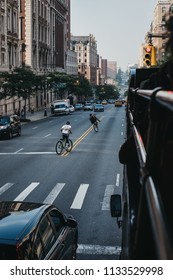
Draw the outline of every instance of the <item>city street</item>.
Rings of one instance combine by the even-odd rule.
[[[125,117],[125,107],[115,108],[113,104],[107,104],[104,112],[97,113],[97,117],[102,121],[99,124],[99,132],[94,132],[89,121],[89,111],[77,111],[67,116],[47,116],[28,123],[22,124],[22,135],[9,140],[0,140],[0,158],[1,162],[0,169],[0,200],[7,200],[41,202],[54,204],[65,213],[72,214],[78,222],[79,232],[77,259],[118,259],[121,247],[121,229],[117,227],[116,219],[111,217],[109,202],[111,193],[121,193],[123,180],[123,166],[119,163],[118,156],[120,145],[124,142],[126,126]],[[73,132],[70,137],[73,142],[74,146],[72,151],[58,156],[55,151],[55,144],[61,137],[60,127],[68,120],[71,122]]]

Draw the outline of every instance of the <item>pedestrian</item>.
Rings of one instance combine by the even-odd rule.
[[[34,105],[32,103],[31,110],[32,115],[34,112]]]
[[[24,116],[24,108],[22,108],[21,113],[21,117],[23,120]]]

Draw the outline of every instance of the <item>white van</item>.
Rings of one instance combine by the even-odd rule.
[[[64,99],[62,100],[58,100],[54,101],[51,107],[52,114],[58,115],[61,114],[70,114],[70,100],[68,99]]]

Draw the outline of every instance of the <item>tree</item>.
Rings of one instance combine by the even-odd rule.
[[[96,95],[99,100],[108,99],[117,99],[119,95],[119,91],[118,90],[115,86],[106,84],[104,85],[100,85],[95,87],[96,89]]]

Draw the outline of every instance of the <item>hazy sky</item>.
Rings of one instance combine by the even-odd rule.
[[[140,45],[145,42],[145,35],[149,30],[153,17],[154,9],[159,0],[71,0],[71,33],[74,35],[83,35],[88,36],[89,34],[93,34],[97,42],[97,49],[98,53],[103,59],[107,59],[110,61],[117,61],[118,67],[121,67],[122,70],[126,70],[128,65],[131,64],[138,63],[139,49]]]

